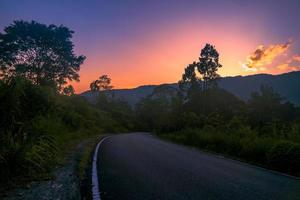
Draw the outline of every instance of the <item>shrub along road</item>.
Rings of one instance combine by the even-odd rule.
[[[184,199],[241,199],[245,200],[252,199],[258,200],[259,199],[299,199],[300,195],[300,180],[295,178],[282,175],[250,165],[217,156],[186,147],[164,141],[148,134],[132,133],[112,136],[104,141],[99,150],[98,157],[98,171],[100,190],[102,199],[128,199],[132,200],[137,199],[175,199],[179,200]]]

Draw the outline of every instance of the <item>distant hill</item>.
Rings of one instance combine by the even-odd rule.
[[[274,90],[282,95],[283,97],[297,105],[300,106],[300,71],[276,75],[260,74],[245,76],[226,77],[222,78],[218,81],[220,87],[225,89],[230,92],[234,94],[241,99],[246,100],[250,97],[251,92],[258,91],[261,85],[265,85],[273,87]],[[121,99],[128,102],[130,105],[134,105],[139,102],[140,99],[149,95],[151,95],[155,88],[165,86],[175,89],[179,89],[177,83],[172,84],[152,85],[142,86],[131,89],[115,89],[107,92],[107,95],[110,97],[114,96],[114,98]],[[89,101],[93,103],[96,99],[97,94],[88,91],[81,94],[83,96]]]

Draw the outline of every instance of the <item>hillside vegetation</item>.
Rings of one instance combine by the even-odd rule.
[[[217,81],[220,77],[217,73],[218,68],[223,67],[219,62],[219,55],[214,46],[207,44],[202,50],[198,62],[194,62],[186,67],[178,86],[162,85],[158,87],[143,87],[144,94],[138,94],[131,97],[137,102],[133,104],[115,95],[110,84],[111,80],[107,75],[103,75],[91,83],[91,91],[92,103],[83,96],[74,94],[74,88],[69,84],[73,81],[79,81],[79,73],[80,67],[86,58],[82,55],[78,56],[74,54],[71,38],[74,32],[63,26],[46,25],[35,22],[16,21],[11,25],[7,26],[0,35],[0,166],[0,182],[1,188],[13,185],[17,182],[24,182],[45,177],[64,156],[67,149],[85,138],[102,133],[118,133],[130,131],[146,131],[153,132],[165,139],[211,151],[232,156],[236,158],[256,163],[274,169],[295,175],[299,175],[300,165],[300,109],[292,103],[285,99],[274,89],[268,85],[262,85],[246,99],[241,98],[219,86]],[[291,95],[293,90],[287,90]]]
[[[277,75],[265,74],[258,74],[246,76],[220,77],[217,81],[219,87],[226,90],[242,100],[247,101],[251,97],[251,93],[255,92],[259,92],[261,85],[267,86],[271,87],[284,98],[294,104],[300,107],[300,84],[298,84],[300,79],[300,72],[298,71],[281,74]],[[141,99],[146,97],[152,94],[156,87],[167,87],[179,91],[179,87],[178,83],[172,83],[170,84],[152,85],[140,86],[136,88],[128,89],[115,89],[106,91],[107,96],[110,97],[114,96],[115,99],[120,99],[127,102],[132,106],[135,106]],[[97,93],[86,91],[80,95],[83,96],[90,102],[94,104],[97,99]]]
[[[52,170],[65,155],[67,151],[82,140],[89,137],[103,133],[123,132],[127,130],[116,111],[110,112],[109,108],[103,109],[96,105],[91,105],[82,97],[75,95],[73,87],[66,84],[73,80],[79,80],[78,70],[86,57],[74,55],[71,39],[73,32],[65,27],[52,25],[48,26],[34,22],[17,21],[5,28],[4,34],[0,34],[0,157],[0,183],[1,189],[34,179],[49,177],[48,172]]]
[[[142,130],[147,130],[156,132],[159,136],[176,142],[227,155],[246,161],[262,165],[269,168],[299,176],[300,170],[300,109],[292,103],[285,99],[270,86],[261,85],[258,91],[252,92],[247,101],[237,97],[233,94],[219,87],[216,81],[218,77],[215,66],[219,66],[217,53],[212,46],[206,46],[201,52],[199,62],[188,65],[179,83],[179,89],[177,93],[174,92],[173,87],[166,85],[155,88],[152,94],[141,100],[136,107],[136,114],[139,121],[138,127]],[[196,70],[199,70],[200,78],[196,74]],[[238,86],[242,88],[243,84]],[[214,51],[214,55],[210,54]]]

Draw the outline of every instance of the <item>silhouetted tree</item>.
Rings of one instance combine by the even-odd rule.
[[[40,85],[51,85],[61,89],[63,85],[72,80],[79,81],[78,71],[80,70],[80,65],[84,62],[85,58],[84,56],[76,56],[73,51],[73,44],[71,39],[74,32],[63,26],[49,25],[49,26],[32,21],[31,22],[21,21],[13,21],[15,22],[4,29],[4,33],[0,33],[0,78],[6,80],[12,77],[19,76],[24,77],[32,82],[32,83]]]
[[[287,102],[283,99],[281,95],[274,91],[272,87],[264,86],[262,85],[259,92],[253,92],[248,102],[249,115],[250,125],[257,127],[262,127],[269,124],[279,120],[280,125],[281,124],[288,121],[292,121],[296,116],[296,109],[294,105],[289,102]]]
[[[199,84],[199,80],[200,80],[196,75],[195,68],[197,67],[197,63],[196,62],[192,62],[194,63],[188,65],[185,69],[183,76],[182,74],[182,79],[178,82],[181,90],[186,90],[187,88],[185,87],[191,87],[193,88],[198,86]]]
[[[186,67],[185,70],[184,75],[183,73],[182,78],[179,82],[179,86],[182,91],[190,90],[190,92],[192,91],[196,92],[199,88],[201,83],[202,83],[202,90],[206,90],[211,86],[215,85],[216,84],[215,80],[220,77],[218,73],[217,75],[217,70],[222,66],[219,62],[219,54],[213,45],[207,44],[206,45],[201,51],[199,59],[199,62],[194,62]],[[196,73],[196,68],[199,73],[201,74],[200,78]]]
[[[196,62],[192,62],[194,63],[188,65],[185,69],[183,76],[182,74],[182,79],[178,82],[180,90],[179,95],[185,99],[186,100],[192,101],[192,99],[196,99],[199,94],[200,94],[201,90],[200,85],[201,81],[201,77],[197,77],[196,70],[197,64]]]
[[[62,92],[64,95],[71,96],[75,94],[75,91],[72,85],[67,85],[69,86],[64,87]]]
[[[111,85],[111,77],[110,79],[107,75],[103,75],[99,77],[100,78],[96,80],[91,83],[90,86],[91,91],[95,92],[97,91],[101,91],[110,90],[114,87],[112,86]]]
[[[219,62],[219,54],[213,45],[207,44],[206,44],[204,48],[201,51],[201,53],[199,59],[199,63],[197,63],[197,68],[199,72],[202,76],[203,86],[203,90],[205,90],[210,86],[215,83],[217,83],[215,81],[218,77],[219,79],[219,74],[217,74],[217,70],[222,66]]]

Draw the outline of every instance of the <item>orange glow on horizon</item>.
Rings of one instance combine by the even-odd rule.
[[[176,82],[180,79],[185,67],[190,63],[198,59],[201,50],[204,46],[206,42],[215,45],[220,55],[220,62],[223,66],[219,71],[221,76],[247,75],[253,73],[242,68],[242,64],[249,53],[253,51],[262,41],[259,41],[260,33],[254,31],[250,32],[242,25],[238,26],[225,24],[218,27],[218,32],[215,31],[215,27],[205,26],[205,31],[200,27],[196,29],[194,24],[184,24],[179,26],[170,25],[135,40],[121,45],[117,47],[113,55],[109,52],[105,53],[93,52],[89,55],[80,72],[80,83],[72,83],[77,93],[89,90],[89,83],[96,79],[101,75],[106,74],[112,79],[112,85],[116,88],[132,88],[143,85],[170,83]]]

